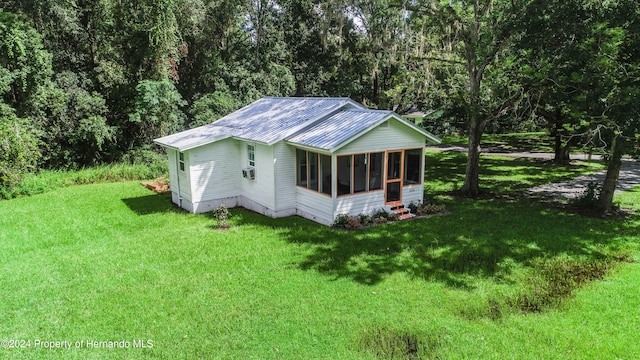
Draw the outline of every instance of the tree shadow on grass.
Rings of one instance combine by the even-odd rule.
[[[176,208],[171,201],[171,194],[166,194],[162,195],[155,194],[149,195],[131,198],[122,199],[123,202],[127,207],[138,215],[145,215],[176,211]]]
[[[638,233],[640,219],[629,222],[587,219],[571,214],[547,210],[543,206],[494,200],[490,201],[467,201],[461,206],[457,206],[450,215],[393,223],[355,231],[342,231],[315,224],[302,219],[286,220],[279,229],[286,240],[292,243],[305,245],[305,256],[296,264],[300,269],[317,271],[333,278],[347,278],[361,284],[374,285],[393,273],[405,273],[411,277],[439,281],[456,288],[472,288],[477,279],[482,278],[503,282],[514,268],[530,266],[535,259],[563,255],[588,259],[602,259],[621,249],[626,241],[616,234],[629,234]],[[249,217],[240,222],[254,222]],[[272,225],[280,220],[268,219]]]

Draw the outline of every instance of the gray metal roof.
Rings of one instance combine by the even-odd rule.
[[[218,120],[215,124],[235,128],[233,136],[247,140],[271,144],[286,138],[330,113],[346,106],[352,108],[364,108],[363,106],[347,98],[307,98],[295,97],[287,98],[265,97],[241,109]]]
[[[154,142],[164,146],[175,148],[181,151],[190,149],[228,137],[264,143],[271,145],[295,133],[337,110],[343,108],[364,108],[363,106],[348,98],[288,97],[265,97],[234,112],[210,124],[183,132],[157,139]]]
[[[364,131],[374,127],[391,117],[393,113],[391,111],[375,110],[348,110],[341,111],[326,119],[317,123],[311,127],[287,139],[288,142],[304,146],[327,150],[331,151],[341,144]]]
[[[153,140],[159,144],[167,147],[174,148],[180,151],[184,151],[206,144],[221,140],[225,138],[231,137],[232,129],[212,123],[210,124],[184,131]]]
[[[429,139],[434,142],[440,142],[440,139],[425,131],[407,122],[392,111],[361,109],[357,110],[343,110],[323,120],[318,122],[311,127],[287,139],[288,143],[325,150],[332,152],[354,140],[361,135],[390,119],[393,118],[420,133]]]
[[[334,149],[390,118],[394,117],[434,141],[439,142],[439,139],[423,130],[403,120],[391,111],[369,110],[348,98],[337,98],[265,97],[226,116],[213,123],[153,140],[158,144],[183,151],[230,137],[250,141],[260,142],[270,145],[285,139],[293,143],[328,150]]]

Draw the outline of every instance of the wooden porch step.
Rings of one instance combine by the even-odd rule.
[[[410,209],[406,208],[404,204],[394,204],[390,209],[392,213],[398,214],[400,220],[404,220],[409,219],[415,217],[415,214],[410,213]]]

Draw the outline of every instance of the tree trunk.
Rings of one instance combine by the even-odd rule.
[[[481,145],[480,147],[482,132],[477,116],[472,115],[469,125],[468,153],[465,174],[465,178],[463,186],[461,190],[462,193],[469,197],[473,197],[478,195],[480,191],[479,188],[479,162],[481,150]]]
[[[563,125],[561,110],[559,107],[553,114],[554,129],[553,134],[555,139],[554,150],[554,158],[553,162],[556,164],[568,164],[570,161],[570,150],[571,146],[568,142],[564,147],[562,141],[562,134],[564,130]]]
[[[484,70],[475,66],[475,53],[468,49],[467,58],[467,68],[470,82],[469,87],[470,102],[469,107],[469,124],[468,153],[466,166],[464,183],[461,192],[468,197],[474,197],[478,195],[480,191],[479,186],[479,162],[481,149],[480,145],[482,136],[486,122],[481,119],[480,92],[480,88]],[[477,26],[476,26],[476,31],[472,33],[477,40],[478,33]]]
[[[608,163],[607,171],[602,189],[598,201],[598,209],[604,214],[611,212],[613,205],[613,199],[622,163],[622,152],[616,142],[615,137],[611,146],[612,153]]]

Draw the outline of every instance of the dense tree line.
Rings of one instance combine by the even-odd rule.
[[[0,185],[16,183],[23,172],[46,168],[75,168],[126,159],[143,161],[152,154],[151,139],[176,131],[208,123],[263,96],[348,96],[371,107],[405,111],[414,106],[432,113],[427,129],[440,133],[456,129],[469,135],[469,151],[464,192],[472,196],[480,192],[479,175],[480,136],[486,131],[547,129],[556,136],[556,160],[566,160],[569,148],[591,141],[604,148],[615,166],[623,155],[638,149],[639,6],[636,0],[611,1],[473,0],[442,1],[420,0],[118,0],[4,0],[0,13]]]

